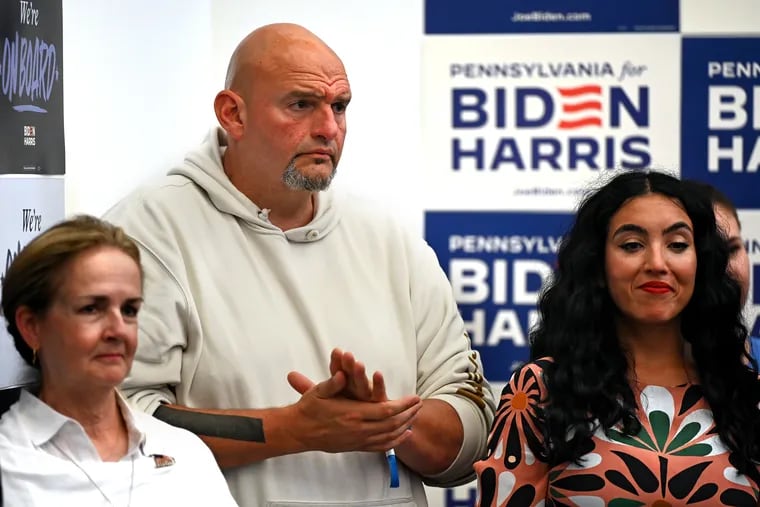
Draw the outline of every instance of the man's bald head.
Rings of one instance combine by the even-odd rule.
[[[253,31],[240,42],[233,53],[228,66],[225,82],[225,88],[240,93],[244,88],[246,83],[254,76],[257,71],[268,69],[290,58],[306,57],[311,54],[322,54],[329,53],[342,68],[342,63],[337,55],[330,47],[314,34],[300,25],[288,23],[278,23],[263,26]]]
[[[310,193],[327,188],[334,174],[341,155],[346,132],[346,109],[351,99],[351,90],[342,61],[324,42],[303,27],[292,24],[275,24],[262,27],[252,32],[238,45],[231,58],[226,81],[226,88],[218,93],[214,102],[214,109],[220,124],[227,134],[227,149],[224,155],[225,171],[235,186],[260,205],[275,204],[269,194],[263,195],[261,189],[281,188],[281,197],[299,195],[309,199]]]

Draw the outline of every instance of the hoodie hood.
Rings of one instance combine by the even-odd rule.
[[[227,146],[226,133],[219,127],[214,127],[209,132],[199,148],[187,154],[182,165],[169,171],[168,175],[180,175],[189,179],[206,192],[211,202],[220,212],[234,216],[251,227],[257,232],[267,234],[283,234],[289,241],[300,242],[312,242],[324,237],[339,223],[338,202],[331,190],[320,192],[315,196],[316,213],[312,220],[304,226],[284,231],[271,223],[267,218],[268,210],[263,210],[235,187],[230,181],[223,169],[222,158]]]

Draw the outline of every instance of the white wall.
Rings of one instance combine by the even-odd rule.
[[[381,2],[278,0],[132,0],[125,2],[114,0],[64,0],[64,81],[66,144],[66,213],[86,212],[100,215],[137,184],[165,173],[187,150],[195,146],[215,121],[212,105],[214,95],[222,87],[228,59],[239,40],[256,27],[273,22],[292,21],[306,26],[327,42],[344,59],[354,95],[348,114],[348,136],[335,184],[374,199],[390,199],[396,211],[413,227],[422,228],[422,209],[418,203],[420,162],[420,64],[423,10],[422,0],[385,0]]]
[[[212,82],[209,70],[211,58],[211,7],[207,1],[99,0],[63,0],[64,107],[66,148],[66,210],[68,214],[84,212],[100,215],[129,190],[149,177],[165,173],[171,163],[181,158],[185,151],[200,141],[211,117]]]

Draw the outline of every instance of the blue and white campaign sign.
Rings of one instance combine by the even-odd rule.
[[[624,169],[663,168],[674,172],[678,166],[679,98],[678,91],[680,38],[674,34],[623,35],[532,35],[530,44],[521,36],[481,36],[462,44],[460,36],[427,37],[424,43],[422,116],[426,186],[425,204],[428,209],[468,209],[476,202],[479,209],[544,210],[573,210],[580,194],[602,174]]]
[[[431,212],[425,215],[425,238],[435,251],[442,267],[448,276],[473,346],[482,356],[485,376],[492,382],[507,381],[514,366],[528,358],[528,337],[530,328],[537,320],[536,302],[543,284],[552,273],[560,240],[571,223],[571,214],[564,213],[462,212]]]
[[[64,215],[64,181],[62,177],[34,177],[0,176],[0,251],[3,263],[0,267],[0,290],[4,281],[7,270],[13,260],[27,243],[41,232],[62,219]],[[0,389],[22,385],[34,380],[36,376],[33,370],[24,363],[14,346],[12,337],[7,333],[5,323],[0,328]]]
[[[683,39],[682,74],[682,96],[681,173],[683,177],[698,179],[722,189],[738,208],[760,209],[760,109],[760,38],[742,38],[688,37]]]
[[[564,0],[471,0],[464,2],[457,0],[425,0],[425,34],[561,33],[642,32],[676,32],[679,28],[679,0],[641,0],[634,2],[611,2],[603,0],[575,0],[571,2]]]
[[[425,232],[450,280],[474,347],[482,354],[485,371],[497,394],[515,364],[528,359],[529,330],[537,318],[536,303],[542,284],[551,273],[561,235],[567,230],[580,197],[623,170],[654,169],[711,183],[727,194],[737,205],[750,261],[751,287],[745,314],[751,333],[760,335],[760,58],[760,11],[755,0],[645,0],[625,3],[594,0],[426,0],[422,66],[422,123]],[[431,507],[474,507],[478,498],[474,484],[441,490],[428,489]]]

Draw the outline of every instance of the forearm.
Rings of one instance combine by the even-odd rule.
[[[423,476],[431,476],[442,472],[449,467],[457,456],[462,445],[464,437],[462,424],[457,413],[452,406],[444,401],[435,399],[426,399],[417,415],[410,437],[395,449],[397,457],[408,467]]]
[[[186,429],[196,434],[208,445],[221,468],[227,468],[240,466],[270,458],[305,451],[304,444],[293,436],[292,425],[293,417],[289,416],[293,406],[263,409],[229,410],[205,409],[194,409],[177,405],[163,405],[153,413],[155,417],[175,426]]]

